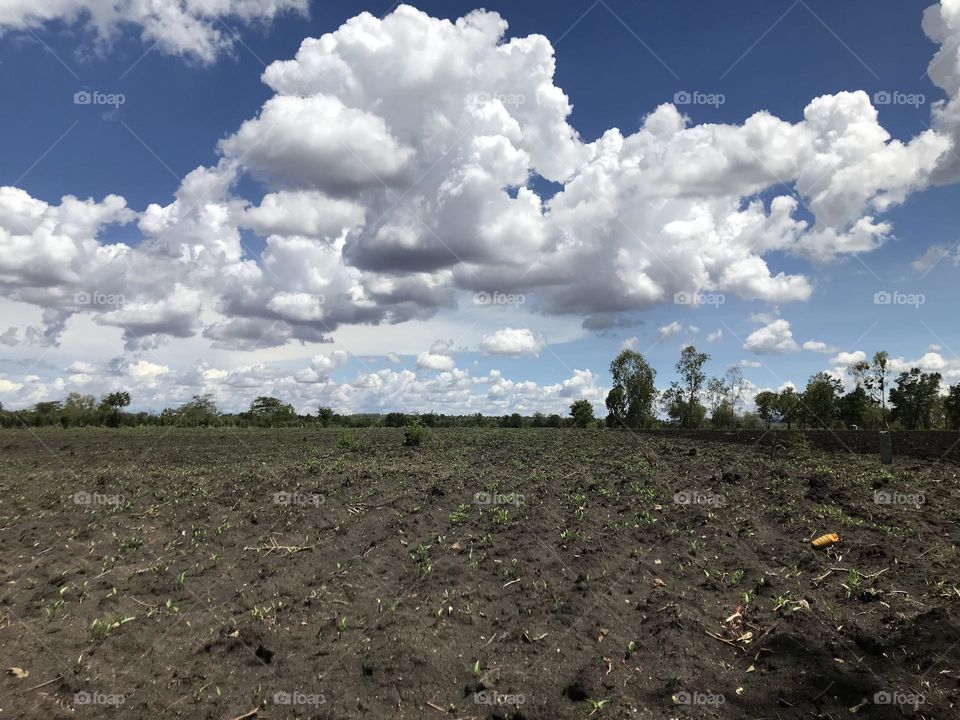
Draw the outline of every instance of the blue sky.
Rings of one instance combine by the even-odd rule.
[[[624,345],[643,351],[668,384],[680,346],[691,342],[711,353],[714,374],[738,363],[756,388],[779,386],[827,369],[840,374],[856,353],[885,348],[905,366],[919,361],[956,382],[960,375],[954,308],[957,241],[951,104],[937,117],[930,103],[947,100],[958,67],[956,43],[945,42],[936,84],[926,72],[939,47],[920,24],[929,2],[754,0],[730,4],[603,2],[484,3],[510,25],[501,42],[543,34],[556,54],[556,72],[536,82],[563,90],[574,110],[568,115],[532,94],[511,107],[506,89],[532,71],[520,62],[480,96],[499,98],[523,136],[483,131],[529,157],[526,182],[554,222],[509,213],[471,225],[473,208],[489,208],[500,190],[518,205],[515,173],[503,158],[479,161],[492,185],[445,194],[470,166],[469,153],[454,149],[437,158],[431,122],[449,123],[450,139],[473,138],[459,114],[427,108],[413,132],[403,100],[462,106],[473,101],[439,63],[386,99],[376,97],[383,57],[352,49],[317,55],[341,63],[326,74],[301,61],[278,90],[260,77],[271,63],[293,59],[305,38],[319,38],[366,11],[378,19],[403,12],[386,3],[277,1],[263,17],[188,18],[220,38],[207,44],[157,27],[149,16],[106,25],[75,0],[75,14],[0,15],[0,186],[22,190],[0,213],[0,282],[0,402],[13,407],[67,394],[129,387],[140,407],[158,408],[209,390],[230,410],[263,393],[283,395],[305,411],[322,402],[350,411],[382,408],[501,411],[560,410],[579,394],[602,406],[610,358]],[[723,170],[699,169],[703,151],[658,157],[654,146],[620,151],[613,187],[627,188],[632,163],[678,162],[676,167],[646,169],[635,190],[608,200],[617,210],[594,226],[572,199],[610,191],[591,171],[605,132],[631,137],[664,102],[688,117],[686,128],[722,123],[736,129],[761,110],[779,122],[769,145],[716,139]],[[322,231],[278,230],[276,218],[243,217],[270,193],[309,193],[328,218],[327,200],[366,209],[360,226]],[[769,218],[776,197],[799,197],[790,217],[808,226],[762,250],[737,230],[751,201]],[[417,21],[377,25],[380,39],[421,32],[427,48],[430,23],[467,17],[477,5],[447,1],[417,3]],[[265,102],[313,93],[365,113],[362,121],[326,117],[320,105],[254,123]],[[304,127],[328,127],[335,148],[374,132],[360,170],[374,176],[356,182],[357,160],[314,145],[297,150]],[[175,194],[197,167],[225,179],[204,216]],[[840,97],[794,159],[781,161],[812,99]],[[100,205],[108,195],[123,196],[127,210],[103,210],[114,220],[72,222],[60,201],[67,194]],[[505,256],[511,226],[526,222],[544,237],[525,259]],[[671,255],[675,226],[707,214],[717,223]],[[496,56],[498,43],[463,36],[465,64]],[[27,196],[46,209],[56,243],[46,235],[44,222],[19,228]],[[523,303],[490,308],[472,302],[476,290],[522,295]],[[673,301],[678,290],[722,295],[723,304],[691,308]],[[955,0],[946,0],[932,13],[948,38],[960,13]],[[277,307],[320,297],[324,311],[305,320]],[[123,306],[75,307],[77,294],[123,295]],[[891,227],[864,240],[846,241],[862,217]],[[391,67],[430,63],[398,41]],[[122,95],[121,105],[76,104],[82,92]],[[212,248],[228,248],[216,264],[186,267],[183,253],[210,257]],[[437,196],[449,204],[471,201],[457,220],[444,216]],[[869,185],[864,198],[835,200],[847,185]],[[450,246],[457,263],[430,260],[437,243]],[[391,228],[391,212],[409,203],[412,220]],[[780,273],[804,279],[804,289],[771,281]],[[833,143],[872,150],[842,158]],[[102,259],[124,245],[135,260]],[[928,146],[890,150],[926,134]],[[262,149],[289,143],[292,150],[281,158]],[[252,319],[251,338],[228,323]],[[564,237],[589,246],[564,255]],[[347,76],[359,78],[359,95],[343,89]],[[648,282],[663,291],[658,301],[644,295]],[[377,146],[380,121],[393,139]],[[898,293],[889,304],[876,303],[876,293]],[[670,202],[662,218],[644,208]],[[284,219],[305,206],[281,204]],[[706,270],[687,268],[690,259],[705,260]],[[558,190],[572,201],[548,204]],[[823,344],[819,352],[801,348],[809,340]],[[149,225],[151,204],[164,216]],[[842,94],[865,91],[863,101]]]

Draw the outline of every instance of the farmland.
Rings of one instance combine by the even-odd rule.
[[[960,479],[953,463],[902,457],[886,468],[872,455],[829,454],[802,443],[764,447],[609,431],[468,429],[433,430],[420,445],[405,446],[403,429],[79,429],[0,432],[0,657],[0,718],[451,718],[553,720],[572,718],[841,718],[956,718],[960,677]],[[842,541],[826,550],[813,550],[810,538],[835,531]]]

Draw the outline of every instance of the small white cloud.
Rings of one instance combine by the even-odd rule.
[[[158,377],[169,373],[170,369],[166,366],[152,363],[145,360],[140,360],[127,366],[126,371],[127,375],[133,378],[141,380],[152,380]]]
[[[762,367],[762,363],[754,360],[744,359],[740,361],[740,365],[747,368],[758,368]]]
[[[455,362],[451,355],[431,352],[423,352],[417,355],[417,364],[418,368],[441,371],[447,371],[452,370],[455,366]]]
[[[663,340],[678,335],[683,329],[682,325],[677,321],[673,321],[667,325],[663,326],[658,329],[658,340]]]
[[[489,355],[497,355],[518,357],[523,356],[538,357],[545,344],[544,339],[535,335],[528,329],[504,328],[490,335],[486,335],[481,339],[480,346],[481,351]]]
[[[836,353],[840,349],[823,342],[814,340],[808,340],[802,344],[802,349],[808,351],[825,354]]]
[[[708,334],[706,340],[711,343],[720,341],[723,337],[723,330],[718,328],[717,330]]]
[[[743,347],[759,355],[778,354],[798,351],[798,346],[792,335],[789,322],[783,319],[778,319],[765,326],[758,329],[749,335]]]
[[[385,354],[385,359],[389,362],[393,364],[398,364],[402,362],[402,359],[400,355],[394,352],[389,352]]]
[[[857,351],[853,352],[841,352],[829,360],[832,364],[840,366],[851,366],[866,359],[866,354],[862,351]]]
[[[950,250],[941,245],[934,245],[929,248],[920,256],[910,263],[912,268],[918,272],[926,273],[950,255]]]
[[[68,372],[76,374],[92,374],[96,373],[96,367],[91,363],[79,361],[74,361],[67,369]]]

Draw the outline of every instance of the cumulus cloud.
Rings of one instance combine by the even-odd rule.
[[[832,364],[840,366],[851,366],[859,362],[866,360],[866,354],[862,351],[848,352],[840,352],[829,360]]]
[[[707,341],[712,343],[715,342],[719,342],[723,337],[723,330],[718,328],[718,329],[708,334],[706,338]]]
[[[910,263],[912,268],[918,272],[924,273],[928,272],[945,259],[951,257],[951,252],[949,248],[941,245],[935,245],[928,248],[925,252]],[[955,263],[960,259],[955,256],[953,257]]]
[[[213,61],[220,52],[228,51],[237,43],[234,33],[224,24],[224,20],[238,20],[242,22],[268,22],[281,13],[289,11],[307,12],[308,0],[221,0],[206,2],[196,0],[157,2],[143,2],[136,0],[55,0],[43,2],[20,2],[15,0],[0,5],[0,32],[38,27],[56,22],[79,26],[93,33],[101,45],[107,44],[127,26],[139,27],[142,41],[168,54],[187,55],[205,62]]]
[[[658,328],[658,340],[663,340],[678,335],[683,329],[682,325],[677,321],[674,321]]]
[[[443,341],[437,341],[431,347],[429,351],[419,353],[416,360],[418,368],[427,370],[448,371],[453,370],[455,366],[455,361],[452,355],[452,348],[451,343]]]
[[[813,340],[803,342],[802,349],[807,351],[826,354],[835,353],[840,349],[830,345],[824,342]]]
[[[905,142],[890,138],[865,92],[844,92],[813,98],[794,123],[760,110],[738,124],[696,124],[670,103],[653,108],[633,134],[613,128],[587,143],[570,123],[571,103],[555,80],[555,51],[545,36],[508,37],[506,22],[494,12],[477,11],[455,21],[437,19],[404,4],[381,19],[364,12],[322,37],[305,39],[294,58],[270,63],[261,77],[273,92],[260,109],[219,143],[220,162],[188,173],[171,201],[132,211],[123,198],[40,200],[17,188],[0,187],[0,293],[42,309],[42,323],[29,336],[37,342],[56,344],[73,315],[87,313],[102,325],[120,329],[128,352],[150,351],[172,338],[202,337],[218,348],[249,351],[295,343],[328,343],[337,327],[425,320],[474,292],[500,292],[535,299],[539,312],[580,317],[590,329],[621,326],[632,313],[706,292],[774,303],[807,300],[813,287],[797,262],[788,271],[771,266],[787,254],[824,262],[878,248],[893,232],[883,215],[913,192],[948,177],[960,98],[960,18],[952,0],[925,14],[924,29],[942,46],[930,74],[950,98],[936,107],[934,127]],[[219,18],[268,19],[285,10],[304,8],[302,1],[171,3],[168,12],[137,2],[60,0],[43,11],[22,3],[0,10],[0,26],[64,19],[87,23],[106,38],[122,22],[138,23],[146,39],[162,40],[164,49],[210,59],[233,42],[218,32]],[[797,349],[787,323],[772,320],[747,340],[755,352],[787,352]],[[103,241],[109,226],[135,222],[143,240],[129,244]],[[455,368],[449,351],[420,354],[417,366],[445,372]],[[251,176],[267,184],[264,197],[255,203],[236,194],[239,180]],[[264,236],[264,251],[256,258],[242,244],[246,229]],[[546,200],[536,190],[538,177],[560,184],[558,193]],[[510,340],[526,354],[539,352],[525,335]]]
[[[529,329],[504,328],[492,334],[483,336],[480,343],[481,351],[489,355],[498,355],[518,357],[523,356],[538,357],[546,343],[543,338],[535,334]]]
[[[790,329],[790,323],[783,319],[778,319],[750,333],[744,344],[744,349],[751,351],[758,355],[780,354],[794,352],[799,349]]]

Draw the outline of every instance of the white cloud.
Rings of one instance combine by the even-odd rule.
[[[664,340],[677,335],[683,330],[683,326],[677,321],[674,321],[666,325],[659,327],[658,332],[658,340]]]
[[[930,247],[920,256],[911,262],[911,267],[918,272],[925,273],[931,270],[943,260],[951,256],[950,250],[942,245],[935,245]],[[957,260],[955,256],[954,260],[955,264]]]
[[[528,329],[504,328],[490,335],[483,336],[480,343],[481,351],[489,355],[500,355],[518,357],[523,356],[538,357],[546,343],[543,338],[536,335]]]
[[[231,50],[236,42],[233,32],[223,20],[237,20],[248,23],[271,21],[278,14],[288,11],[307,12],[307,0],[219,0],[213,2],[170,0],[163,2],[140,2],[133,0],[45,0],[41,2],[25,2],[13,0],[0,5],[0,31],[16,31],[61,21],[70,26],[80,26],[96,35],[100,45],[106,45],[128,25],[139,26],[142,42],[169,54],[188,55],[206,62],[214,60],[219,53]]]
[[[611,129],[587,143],[570,123],[571,103],[555,82],[555,50],[542,34],[511,39],[500,15],[478,10],[454,22],[435,18],[404,4],[381,19],[364,12],[323,37],[305,39],[294,58],[270,63],[262,77],[273,93],[257,113],[219,143],[220,162],[188,173],[172,200],[131,211],[123,198],[40,200],[15,187],[0,188],[0,293],[40,309],[43,321],[29,332],[31,341],[55,344],[78,313],[121,335],[127,352],[155,350],[167,342],[194,339],[218,350],[246,351],[328,341],[336,329],[428,320],[479,289],[535,297],[538,313],[581,317],[593,330],[693,292],[780,303],[807,300],[813,288],[803,270],[777,268],[785,253],[826,263],[839,256],[872,251],[893,233],[882,215],[912,192],[946,178],[953,169],[948,157],[960,116],[960,12],[952,0],[927,13],[923,28],[942,45],[930,74],[950,98],[934,110],[934,126],[906,142],[890,138],[865,92],[842,92],[811,99],[795,123],[760,110],[739,123],[697,125],[670,103],[652,109],[635,133]],[[219,18],[268,19],[303,2],[287,0],[170,3],[166,12],[150,4],[61,0],[40,10],[21,2],[0,10],[0,26],[73,18],[90,23],[106,38],[120,21],[140,24],[145,40],[161,40],[163,48],[209,60],[234,41],[220,32]],[[771,317],[746,342],[754,352],[790,352],[798,348],[786,322]],[[240,179],[252,176],[266,182],[266,196],[255,206],[236,194]],[[103,239],[109,226],[135,222],[144,239],[127,245]],[[449,351],[419,355],[418,366],[445,372],[455,368]],[[266,236],[261,260],[247,254],[240,239],[246,227]],[[539,175],[562,185],[547,203],[530,180]],[[661,329],[669,337],[682,331],[678,322]],[[811,213],[801,213],[794,189]],[[3,342],[21,341],[7,330]]]
[[[740,361],[740,366],[748,368],[759,368],[763,366],[761,362],[753,360],[748,359],[744,359]]]
[[[169,374],[170,370],[167,366],[157,364],[144,360],[139,360],[128,365],[126,371],[129,376],[135,379],[140,380],[152,381],[161,375]]]
[[[798,346],[792,335],[789,322],[783,319],[777,319],[767,325],[756,330],[748,336],[743,348],[759,355],[778,354],[798,351]]]
[[[839,348],[837,348],[821,341],[811,340],[803,342],[802,349],[804,350],[813,352],[827,354],[839,352]]]
[[[722,340],[723,336],[723,329],[717,329],[707,335],[706,340],[712,343]]]
[[[455,362],[452,356],[448,354],[435,352],[425,352],[420,353],[417,357],[417,367],[430,370],[447,371],[452,370],[455,366]]]
[[[830,363],[840,366],[851,366],[866,359],[866,354],[862,351],[857,351],[853,352],[839,352],[837,355],[830,359]]]
[[[11,393],[20,390],[23,386],[22,384],[13,382],[0,377],[0,393]]]

